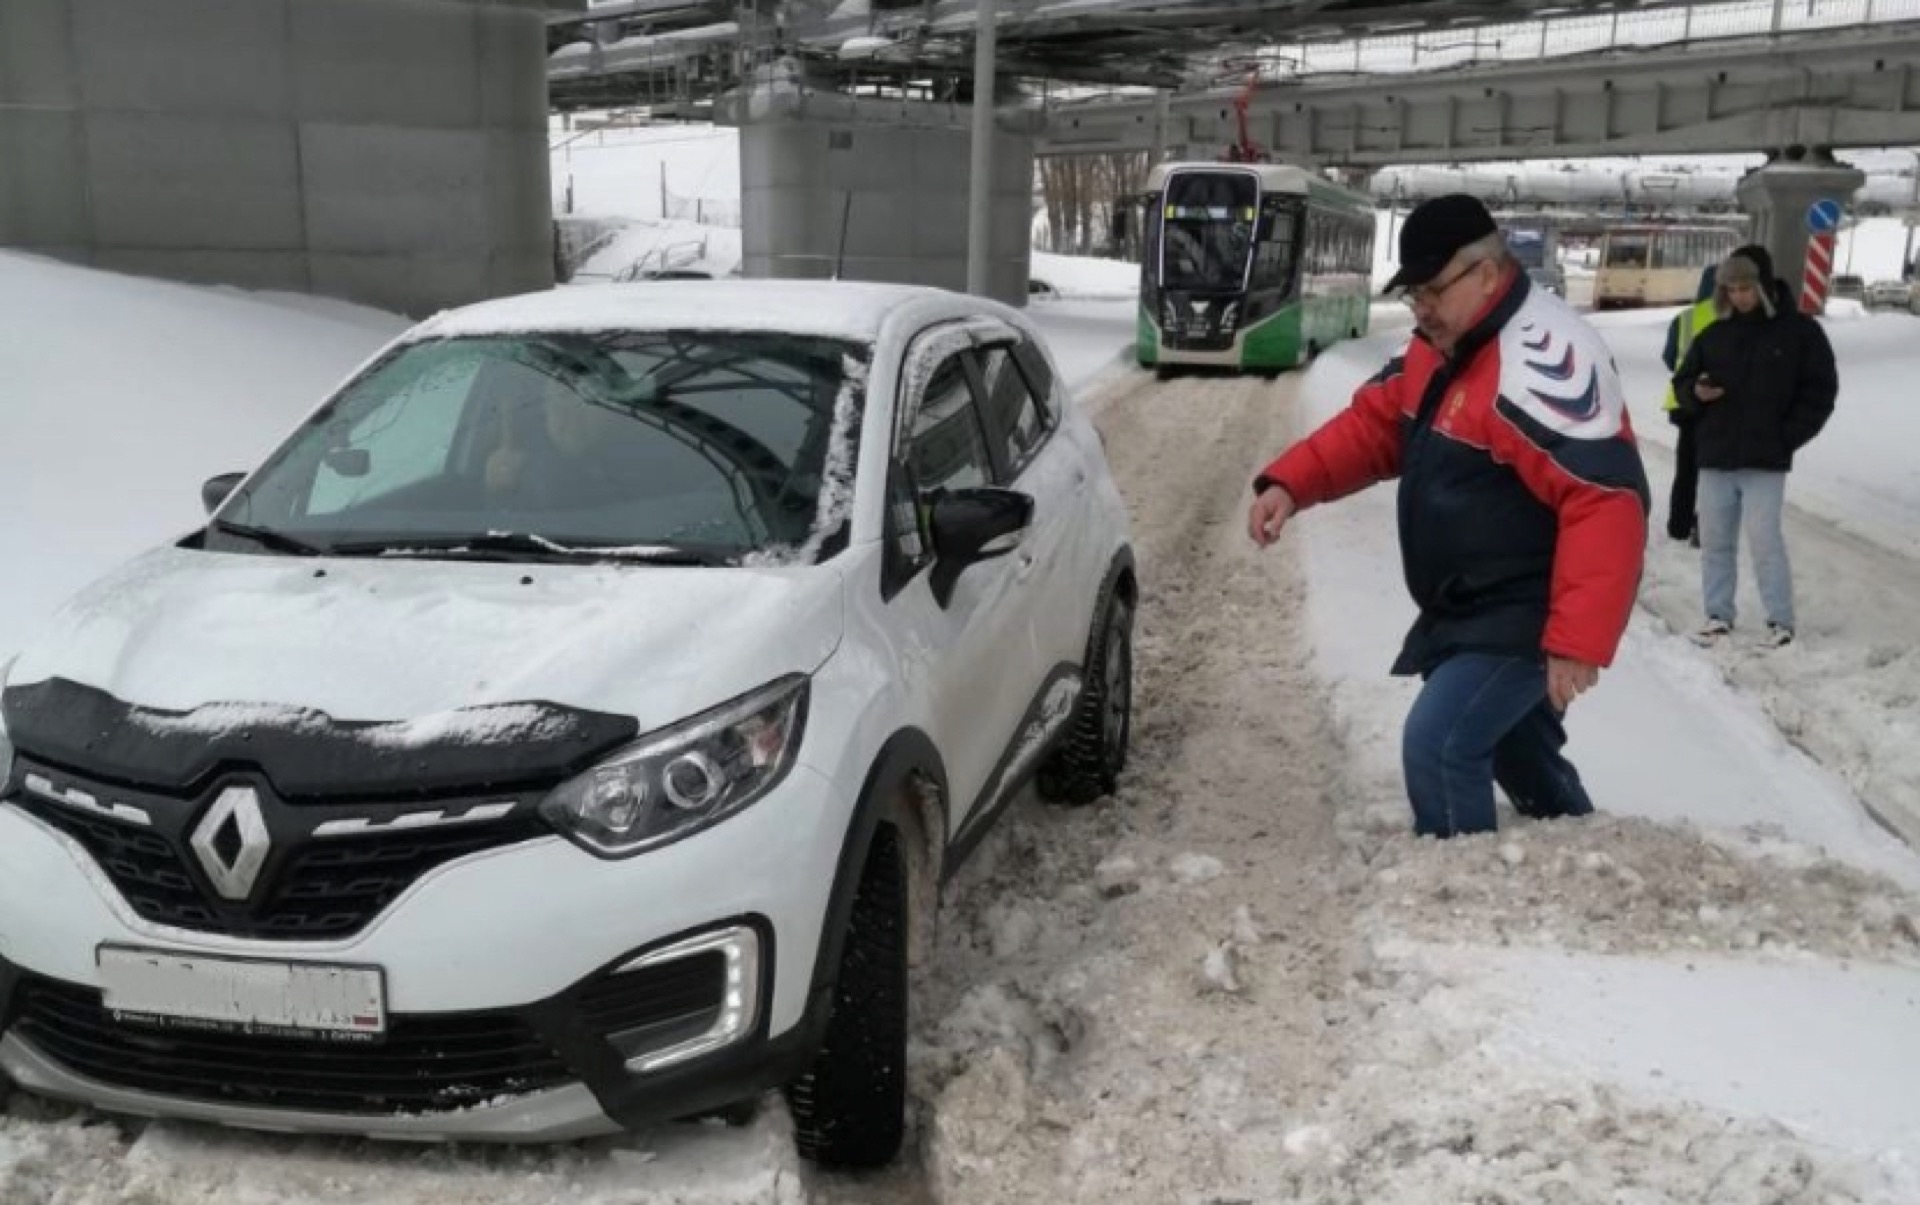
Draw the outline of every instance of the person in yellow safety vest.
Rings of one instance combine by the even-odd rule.
[[[1669,534],[1674,540],[1685,540],[1695,547],[1699,546],[1696,507],[1698,468],[1693,424],[1682,417],[1673,389],[1669,383],[1663,403],[1668,418],[1677,428],[1674,475],[1666,527]],[[1702,270],[1694,304],[1676,315],[1668,327],[1662,357],[1671,374],[1683,360],[1694,339],[1718,317],[1715,300],[1716,266],[1710,265]]]

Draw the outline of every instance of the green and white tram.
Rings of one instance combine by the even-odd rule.
[[[1274,373],[1300,364],[1338,340],[1363,335],[1368,326],[1375,219],[1370,199],[1294,165],[1177,162],[1155,165],[1149,177],[1145,208],[1137,355],[1142,366],[1204,365]]]

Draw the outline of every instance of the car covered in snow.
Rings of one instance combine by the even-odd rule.
[[[0,1072],[30,1091],[119,1111],[257,1128],[427,1139],[557,1141],[727,1110],[783,1087],[803,1155],[836,1166],[887,1162],[903,1135],[909,968],[928,955],[940,886],[1027,783],[1051,800],[1083,804],[1113,789],[1129,745],[1135,581],[1127,519],[1096,432],[1073,404],[1036,329],[1018,310],[940,290],[840,283],[685,282],[590,287],[488,302],[431,318],[380,350],[252,470],[206,482],[207,526],[136,559],[80,593],[0,675]]]

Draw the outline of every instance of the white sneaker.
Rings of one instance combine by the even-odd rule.
[[[1776,623],[1769,623],[1764,641],[1768,647],[1777,648],[1783,647],[1792,643],[1795,635],[1793,629]]]
[[[1711,647],[1732,633],[1732,625],[1727,621],[1711,617],[1691,638],[1694,642],[1702,647]]]

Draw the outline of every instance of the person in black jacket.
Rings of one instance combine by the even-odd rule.
[[[1785,482],[1796,452],[1817,435],[1833,412],[1838,386],[1834,355],[1823,328],[1815,319],[1798,311],[1789,288],[1773,279],[1771,260],[1764,248],[1750,245],[1737,249],[1718,268],[1716,292],[1721,318],[1698,335],[1671,381],[1679,407],[1694,426],[1700,476],[1698,501],[1706,623],[1695,638],[1712,645],[1731,633],[1736,617],[1737,537],[1744,518],[1753,565],[1768,621],[1767,643],[1777,647],[1793,641],[1795,626],[1791,573],[1782,527]]]

